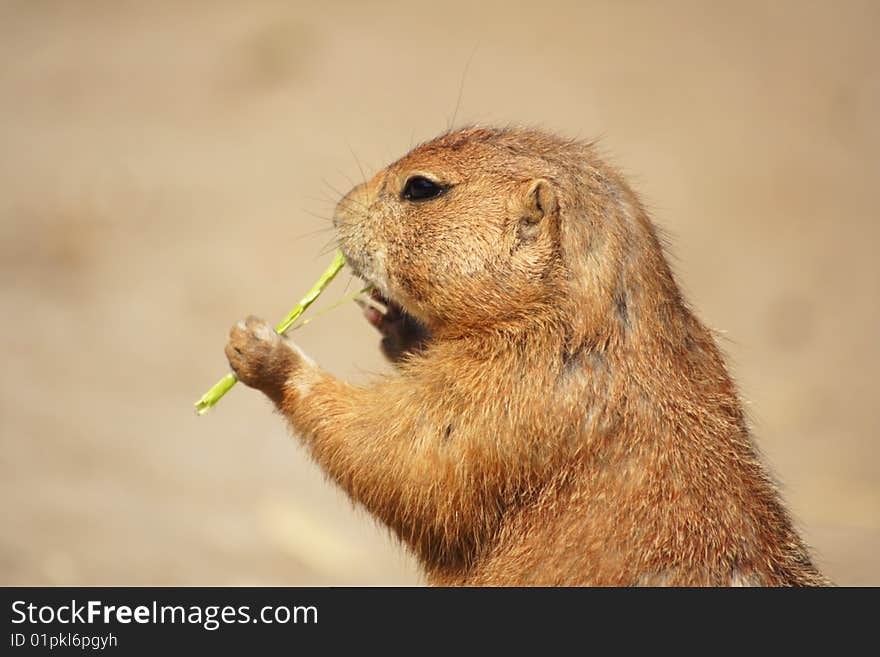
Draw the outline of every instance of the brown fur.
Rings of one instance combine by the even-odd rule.
[[[472,128],[450,133],[417,148],[351,192],[339,204],[335,221],[347,260],[406,321],[402,328],[420,331],[418,342],[398,350],[398,372],[367,387],[353,387],[323,372],[254,317],[234,328],[226,354],[244,382],[269,394],[320,466],[354,499],[389,526],[418,556],[432,584],[444,585],[824,585],[754,450],[738,396],[711,334],[690,312],[674,281],[654,228],[639,200],[617,172],[599,159],[592,145],[529,130]],[[400,197],[408,177],[418,174],[450,186],[439,198],[414,203]]]

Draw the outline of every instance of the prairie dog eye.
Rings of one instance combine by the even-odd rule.
[[[422,176],[413,176],[407,180],[401,195],[402,199],[412,201],[423,201],[435,198],[447,190],[447,188]]]

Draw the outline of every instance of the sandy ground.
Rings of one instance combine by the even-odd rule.
[[[418,3],[84,2],[0,1],[0,294],[3,359],[0,380],[0,584],[418,584],[415,562],[385,532],[326,482],[260,395],[238,388],[209,417],[195,418],[191,403],[225,370],[222,349],[228,327],[245,313],[280,319],[327,263],[328,217],[339,191],[455,122],[528,123],[583,137],[601,137],[606,151],[631,177],[670,237],[677,277],[702,319],[725,334],[725,348],[749,408],[757,439],[822,567],[839,584],[880,584],[880,462],[877,445],[880,290],[876,188],[880,178],[880,4],[872,2],[707,3]],[[302,330],[297,341],[330,371],[357,382],[384,368],[374,335],[352,305]],[[347,275],[327,292],[328,300],[342,297]]]

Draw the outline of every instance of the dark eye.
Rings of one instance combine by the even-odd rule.
[[[444,192],[446,188],[422,176],[413,176],[407,180],[402,192],[402,198],[406,200],[415,201],[420,201],[429,200],[435,198]]]

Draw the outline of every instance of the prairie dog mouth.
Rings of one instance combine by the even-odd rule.
[[[369,323],[383,335],[382,348],[386,355],[393,361],[399,360],[406,352],[420,351],[431,337],[431,332],[423,323],[411,315],[404,306],[391,295],[388,283],[384,276],[378,273],[383,270],[384,253],[380,251],[372,252],[369,256],[358,258],[358,253],[350,254],[343,248],[346,260],[353,274],[365,282],[369,289],[358,301]]]
[[[360,267],[353,263],[346,257],[347,263],[356,277],[361,279],[366,285],[367,289],[363,298],[364,303],[384,314],[392,303],[389,298],[388,294],[382,291],[385,286],[378,283],[370,277],[364,274]]]
[[[363,300],[364,306],[369,319],[374,323],[379,321],[388,322],[393,322],[402,321],[404,317],[410,318],[403,307],[383,294],[374,284],[367,281],[371,288]],[[376,312],[378,316],[371,314]]]
[[[407,354],[422,351],[431,337],[431,333],[422,323],[410,315],[400,304],[384,295],[370,280],[360,276],[372,287],[367,294],[359,298],[359,302],[366,318],[383,336],[380,348],[391,361],[398,361]]]
[[[364,306],[369,307],[384,315],[388,312],[390,303],[373,287],[369,287],[361,300]]]

